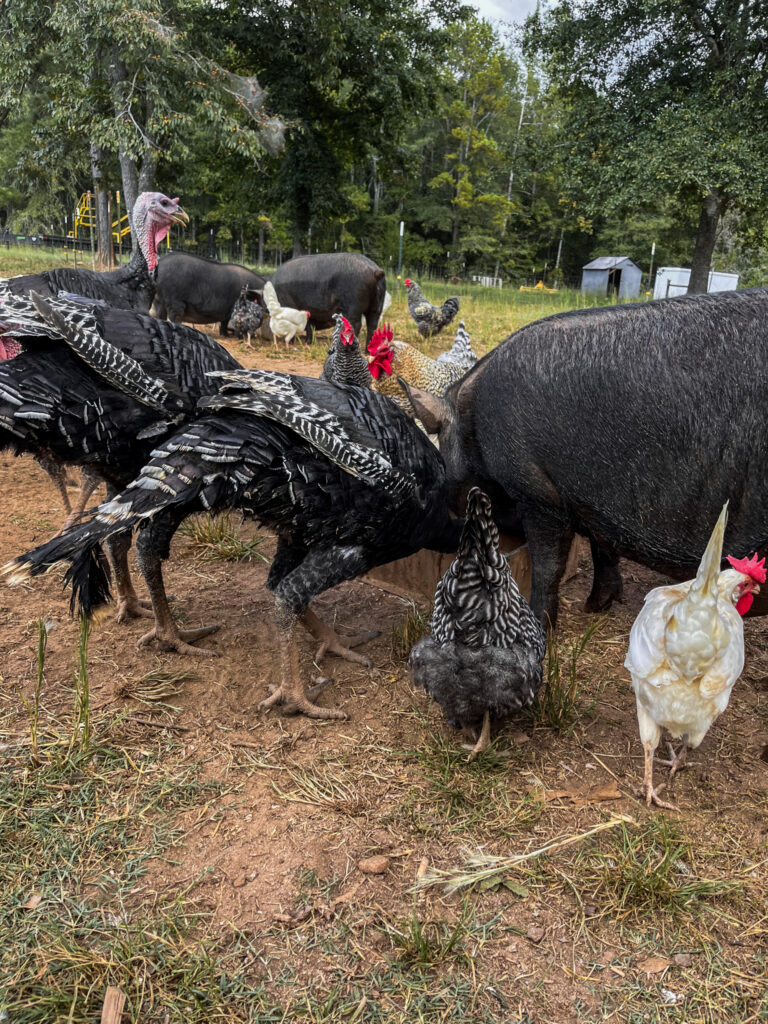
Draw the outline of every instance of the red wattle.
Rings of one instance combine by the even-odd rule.
[[[752,592],[748,592],[743,594],[736,604],[736,610],[742,617],[748,612],[752,605],[754,600],[754,595]]]

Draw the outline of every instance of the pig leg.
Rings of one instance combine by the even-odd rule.
[[[558,611],[558,587],[564,572],[574,533],[573,528],[567,520],[532,512],[524,512],[522,519],[531,561],[532,581],[530,606],[545,627],[555,628]]]
[[[599,543],[590,537],[590,543],[593,565],[593,585],[590,594],[585,603],[584,610],[588,612],[595,613],[607,610],[614,601],[621,601],[623,585],[618,566],[619,562],[619,556],[611,546]]]

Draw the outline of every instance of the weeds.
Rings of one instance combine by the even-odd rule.
[[[431,611],[424,611],[416,604],[411,601],[404,619],[401,624],[393,628],[391,639],[391,649],[393,658],[401,660],[405,659],[414,645],[421,639],[428,634],[430,629]]]
[[[447,959],[455,959],[464,962],[469,960],[462,948],[462,939],[469,933],[471,916],[466,904],[459,919],[453,924],[442,920],[434,921],[423,921],[415,900],[410,917],[396,926],[388,925],[387,934],[399,951],[399,959],[405,964],[417,966],[431,966],[444,963]]]
[[[593,622],[580,637],[572,641],[565,653],[561,641],[550,631],[544,665],[545,677],[544,687],[538,695],[531,710],[532,717],[537,724],[557,732],[569,734],[582,710],[579,706],[578,697],[585,684],[584,680],[580,679],[580,662],[589,643],[604,621],[600,619]]]
[[[240,562],[257,558],[268,563],[268,559],[258,551],[262,544],[262,537],[255,537],[244,539],[240,537],[230,515],[225,513],[216,516],[209,514],[188,517],[181,526],[179,532],[186,537],[201,559],[205,561],[220,560]]]
[[[693,909],[713,898],[735,893],[740,889],[740,884],[732,880],[699,878],[695,870],[693,848],[675,826],[663,817],[654,817],[642,826],[623,826],[603,839],[600,845],[583,851],[575,865],[583,880],[582,889],[587,889],[589,900],[610,909],[611,916],[664,914],[674,916]]]
[[[39,722],[41,693],[44,680],[46,653],[49,632],[51,628],[50,621],[39,617],[35,622],[37,630],[36,665],[36,682],[31,701],[26,698],[20,688],[16,689],[28,715],[30,726],[31,757],[33,765],[38,765],[40,761],[39,754]]]
[[[73,725],[70,746],[70,753],[77,748],[81,754],[87,752],[91,743],[91,714],[90,691],[87,660],[89,635],[91,627],[89,619],[85,615],[81,615],[79,620],[77,658],[74,679],[74,706]]]

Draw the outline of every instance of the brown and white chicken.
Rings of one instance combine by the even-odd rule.
[[[458,312],[460,304],[458,297],[454,296],[447,299],[442,305],[438,306],[429,303],[419,285],[410,279],[405,279],[405,285],[407,290],[409,312],[417,327],[419,333],[422,337],[427,338],[437,334],[453,320]]]
[[[284,307],[280,305],[275,289],[271,281],[267,281],[263,290],[263,298],[270,317],[269,325],[276,345],[279,338],[285,338],[286,345],[297,336],[296,335],[305,331],[310,315],[309,311],[302,311],[289,307]]]
[[[373,380],[373,388],[380,393],[387,395],[409,415],[413,416],[413,409],[397,379],[402,377],[407,383],[432,394],[441,395],[453,384],[465,375],[467,368],[452,362],[438,362],[408,343],[394,340],[391,326],[387,324],[376,329],[368,345],[369,370]]]
[[[653,761],[664,727],[674,739],[682,739],[682,748],[676,755],[670,743],[669,776],[673,779],[689,748],[698,747],[714,721],[727,707],[732,689],[741,674],[744,662],[743,617],[766,578],[765,559],[758,561],[756,555],[738,560],[729,555],[730,568],[720,572],[727,509],[725,505],[703,555],[695,580],[651,590],[632,628],[625,666],[630,671],[636,699],[639,730],[645,753],[643,790],[647,803],[675,810],[674,805],[661,799],[653,785]]]

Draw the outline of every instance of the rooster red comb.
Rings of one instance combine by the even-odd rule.
[[[406,278],[404,283],[406,287],[410,287],[413,282],[408,278]]]
[[[393,331],[390,325],[386,324],[377,328],[374,332],[368,345],[368,349],[371,354],[375,353],[380,349],[384,347],[388,347],[393,338]]]
[[[732,556],[728,556],[727,560],[734,569],[761,584],[766,582],[765,558],[758,561],[756,553],[750,558],[737,559]]]

